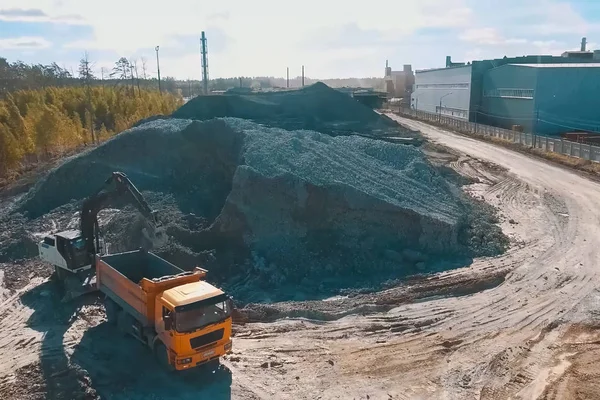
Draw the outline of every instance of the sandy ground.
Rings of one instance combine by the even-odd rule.
[[[0,290],[0,399],[83,399],[309,399],[529,399],[600,398],[600,368],[595,366],[600,352],[600,330],[595,330],[600,313],[600,294],[597,289],[600,254],[598,239],[600,186],[568,170],[500,147],[453,134],[419,122],[393,117],[409,127],[420,130],[433,141],[454,150],[459,155],[448,159],[452,167],[475,182],[467,190],[500,209],[502,230],[511,238],[511,249],[501,257],[475,260],[471,266],[415,280],[378,294],[326,301],[319,306],[303,302],[280,307],[288,317],[271,322],[255,322],[235,326],[234,353],[224,361],[220,371],[197,371],[185,376],[166,374],[157,368],[146,350],[131,338],[117,336],[104,322],[103,307],[92,297],[74,306],[61,306],[50,282],[38,278],[15,290]],[[327,310],[327,314],[312,312],[315,308]]]

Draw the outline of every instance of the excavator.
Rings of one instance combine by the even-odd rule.
[[[123,199],[133,204],[148,221],[153,231],[159,226],[156,212],[151,209],[139,191],[123,172],[113,172],[98,191],[85,199],[82,205],[80,216],[80,229],[57,232],[46,236],[38,244],[40,258],[54,266],[57,279],[64,287],[66,294],[64,302],[87,292],[95,290],[95,273],[94,268],[97,255],[105,254],[104,242],[101,238],[98,220],[98,213],[103,209],[110,207],[117,200]]]

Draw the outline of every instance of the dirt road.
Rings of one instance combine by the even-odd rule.
[[[333,299],[317,304],[293,303],[278,306],[281,314],[290,317],[267,323],[250,323],[236,327],[234,354],[222,363],[227,367],[223,377],[172,378],[153,368],[151,360],[133,339],[110,338],[100,305],[92,303],[56,314],[49,283],[34,282],[16,293],[0,292],[0,314],[5,322],[0,329],[0,397],[10,399],[35,399],[36,390],[94,399],[97,393],[108,399],[141,398],[338,399],[473,399],[600,398],[598,387],[585,383],[595,363],[583,352],[596,351],[600,337],[590,326],[597,324],[600,307],[599,279],[600,249],[598,240],[600,185],[561,168],[491,144],[456,135],[422,123],[394,117],[411,128],[420,130],[431,140],[459,152],[449,166],[474,180],[467,190],[500,209],[502,230],[511,238],[511,249],[501,257],[474,260],[471,265],[419,280],[372,295]],[[147,370],[145,376],[134,375],[131,361]],[[316,308],[328,310],[328,314],[313,312]]]
[[[493,288],[465,296],[435,299],[399,306],[386,313],[363,316],[349,316],[332,323],[318,323],[291,321],[245,327],[247,338],[241,333],[236,343],[243,367],[233,368],[256,383],[261,382],[267,390],[284,398],[419,398],[535,399],[542,396],[562,398],[549,386],[570,367],[573,350],[563,350],[564,335],[574,323],[594,324],[600,309],[598,286],[600,251],[598,240],[600,213],[597,202],[600,197],[600,186],[569,171],[506,149],[450,133],[422,123],[397,118],[409,127],[420,130],[432,140],[466,155],[451,165],[457,170],[480,181],[469,189],[500,209],[503,230],[513,239],[510,251],[502,257],[476,260],[471,266],[441,274],[438,280],[451,282],[461,276],[487,275],[499,270],[507,270],[504,282]],[[505,175],[486,169],[486,162],[494,163],[507,169]],[[255,366],[268,359],[277,360],[279,367],[262,369]],[[584,329],[586,337],[580,340],[594,342],[595,333]]]

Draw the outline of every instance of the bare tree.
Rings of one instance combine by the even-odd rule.
[[[147,78],[147,61],[145,57],[141,57],[142,67],[142,76],[145,81]]]
[[[134,62],[133,60],[129,60],[129,70],[131,78],[132,86],[132,93],[135,98],[135,86],[134,67]]]
[[[137,60],[134,60],[133,63],[133,71],[135,72],[135,76],[137,84],[138,90],[138,94],[142,95],[141,94],[139,77],[138,73]]]
[[[94,131],[94,123],[93,110],[91,98],[91,87],[90,85],[91,81],[95,79],[93,72],[93,63],[89,60],[89,56],[87,52],[85,52],[83,57],[80,61],[78,71],[79,77],[83,82],[83,83],[86,88],[87,100],[86,111],[86,115],[89,115],[89,121],[87,121],[90,128],[91,138],[92,142],[97,142]]]

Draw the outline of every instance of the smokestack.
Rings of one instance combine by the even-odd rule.
[[[583,37],[581,41],[581,52],[586,51],[586,37]]]
[[[450,67],[452,63],[451,58],[451,56],[446,56],[446,67]]]
[[[287,67],[287,82],[286,87],[289,88],[289,67]]]
[[[304,70],[304,64],[302,67],[302,87],[304,87],[304,81],[305,83],[304,75],[305,71]]]
[[[202,70],[203,90],[205,95],[208,95],[208,82],[209,78],[208,73],[208,59],[207,40],[204,30],[201,33],[201,56],[202,64],[201,62]]]

